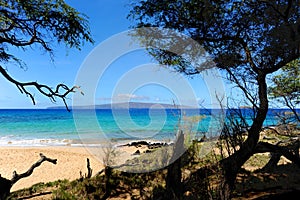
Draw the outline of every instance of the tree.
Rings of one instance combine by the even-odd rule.
[[[298,59],[289,63],[281,69],[281,73],[280,73],[272,78],[272,82],[274,85],[270,87],[269,94],[270,92],[270,96],[274,98],[284,105],[286,105],[293,113],[297,121],[300,122],[300,117],[298,112],[297,114],[296,108],[300,103],[300,60]]]
[[[210,55],[218,68],[226,72],[228,79],[238,86],[252,105],[255,111],[253,122],[248,130],[248,137],[234,154],[222,160],[221,164],[225,172],[227,186],[233,188],[237,173],[243,164],[253,155],[259,141],[259,137],[269,106],[267,76],[271,75],[291,62],[299,58],[300,54],[300,7],[299,0],[253,0],[249,1],[235,0],[192,0],[188,1],[176,0],[144,0],[135,2],[129,16],[134,22],[134,27],[153,27],[166,28],[184,33],[200,44]],[[188,60],[184,60],[181,56],[165,50],[149,48],[149,53],[161,63],[174,68],[178,71],[187,75],[192,75],[200,73],[206,69],[201,66],[195,68]],[[147,31],[137,33],[143,43],[163,42],[166,49],[172,49],[177,43],[178,38],[172,39],[167,31],[155,32]],[[180,47],[190,52],[192,47],[187,45]]]
[[[50,100],[55,102],[57,98],[61,99],[68,109],[66,102],[66,96],[71,92],[73,92],[80,87],[76,86],[70,88],[64,84],[59,84],[53,89],[49,86],[37,83],[38,82],[20,82],[16,80],[8,74],[7,64],[13,62],[17,63],[21,67],[27,66],[20,59],[9,53],[12,48],[20,48],[24,50],[28,48],[36,48],[40,46],[42,50],[50,54],[50,56],[53,60],[53,48],[52,44],[55,42],[60,43],[64,43],[67,47],[72,48],[80,49],[84,42],[88,42],[93,43],[90,33],[87,16],[80,13],[65,3],[64,0],[30,0],[26,1],[18,0],[2,0],[0,3],[0,54],[0,72],[7,80],[13,84],[23,93],[30,97],[34,105],[35,103],[35,99],[32,93],[26,88],[31,87],[37,88],[38,92],[50,98]]]

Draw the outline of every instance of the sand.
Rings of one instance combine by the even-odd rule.
[[[105,152],[114,149],[114,154],[113,163],[109,166],[119,166],[123,164],[128,160],[140,155],[133,154],[138,150],[143,153],[148,149],[147,145],[132,146],[124,145],[120,146],[109,146],[105,148],[93,147],[88,149],[84,147],[72,146],[56,146],[34,147],[26,147],[4,146],[0,147],[0,175],[5,178],[10,179],[15,171],[19,174],[26,172],[29,168],[41,158],[39,153],[41,153],[49,158],[57,159],[57,165],[49,162],[43,162],[40,167],[35,168],[31,176],[21,179],[13,185],[11,191],[15,191],[21,189],[29,187],[37,183],[43,182],[45,183],[53,181],[66,179],[73,180],[80,178],[80,170],[83,175],[87,174],[87,158],[89,158],[91,167],[94,175],[101,171],[104,167],[103,163]]]
[[[49,162],[43,162],[41,166],[35,168],[32,175],[26,178],[21,179],[12,187],[12,191],[32,186],[34,184],[41,182],[47,182],[66,179],[72,180],[80,178],[80,170],[83,174],[87,173],[87,158],[91,159],[90,160],[91,167],[94,175],[102,169],[103,169],[103,165],[101,161],[96,157],[92,156],[87,148],[81,147],[0,147],[0,164],[1,162],[0,172],[1,176],[10,179],[12,176],[15,169],[18,174],[23,173],[29,169],[31,165],[40,159],[40,153],[42,153],[46,156],[50,158],[57,159],[57,164],[55,165]]]

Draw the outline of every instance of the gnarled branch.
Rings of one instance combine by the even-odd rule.
[[[259,142],[256,147],[255,149],[255,153],[262,153],[269,152],[277,154],[277,156],[281,156],[281,155],[285,157],[300,167],[299,147],[299,140],[295,140],[297,141],[292,142],[287,146],[278,146],[283,142],[280,142],[276,145],[271,144],[266,142]]]
[[[57,85],[55,90],[46,85],[40,84],[36,82],[21,82],[17,81],[9,75],[5,69],[1,66],[0,67],[0,72],[7,80],[16,85],[20,92],[25,94],[30,97],[34,105],[35,105],[35,99],[32,93],[31,93],[25,88],[28,87],[35,87],[39,92],[45,96],[49,97],[52,102],[56,102],[56,98],[60,98],[63,102],[66,107],[67,110],[70,111],[66,102],[66,98],[69,93],[74,92],[76,91],[74,90],[80,90],[80,86],[74,86],[71,88],[64,84],[59,84]],[[64,90],[61,93],[60,90]],[[83,95],[83,93],[81,90],[81,94]]]
[[[25,172],[21,174],[19,174],[15,171],[13,172],[13,176],[11,180],[11,185],[15,184],[17,181],[21,179],[29,176],[33,173],[34,169],[38,167],[45,161],[47,161],[51,163],[55,164],[57,163],[57,159],[52,159],[47,157],[41,153],[40,154],[40,158],[41,156],[40,160],[39,160],[35,163]]]
[[[41,152],[40,155],[40,160],[39,160],[35,163],[25,172],[21,174],[19,174],[15,171],[13,172],[13,176],[11,180],[1,177],[1,174],[0,177],[0,199],[2,200],[7,199],[10,193],[10,190],[15,183],[21,179],[29,176],[33,173],[34,169],[40,166],[45,161],[55,164],[57,163],[57,159],[55,159],[49,158],[44,155]]]

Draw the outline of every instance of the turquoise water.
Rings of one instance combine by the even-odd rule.
[[[191,116],[202,115],[205,117],[197,123],[186,122],[184,125],[200,135],[208,131],[213,135],[218,135],[220,131],[220,127],[216,121],[212,116],[213,114],[211,110],[187,110],[183,112],[175,109],[128,109],[112,110],[108,109],[92,110],[80,110],[69,112],[63,109],[2,109],[0,112],[0,146],[11,145],[27,145],[31,146],[48,145],[78,145],[83,142],[91,144],[97,144],[106,139],[120,141],[140,139],[159,140],[163,140],[168,141],[173,140],[178,129],[178,122],[185,116]],[[265,125],[273,125],[277,123],[277,119],[275,111],[282,112],[282,110],[271,110],[268,115]],[[251,122],[250,114],[247,121]]]

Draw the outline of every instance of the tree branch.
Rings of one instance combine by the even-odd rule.
[[[282,95],[282,99],[283,98],[286,105],[292,112],[294,115],[297,121],[300,122],[300,116],[296,110],[295,106],[292,105],[291,100],[288,100],[286,95]]]
[[[256,147],[254,151],[254,153],[261,153],[270,152],[277,153],[284,156],[285,157],[291,161],[296,164],[300,167],[300,162],[299,153],[297,154],[296,155],[294,151],[293,153],[293,149],[295,149],[299,150],[299,142],[297,139],[297,141],[289,146],[283,146],[275,145],[265,142],[259,142]],[[299,152],[298,150],[297,152]]]
[[[285,15],[278,10],[271,2],[267,1],[263,1],[265,0],[261,1],[261,3],[264,3],[272,8],[278,15],[284,19],[285,19]]]
[[[45,156],[41,153],[40,154],[40,158],[41,156],[40,160],[39,160],[30,167],[26,172],[21,174],[17,174],[16,170],[15,172],[14,170],[13,176],[11,180],[11,185],[15,184],[17,181],[23,178],[30,176],[33,172],[33,170],[37,167],[38,167],[45,161],[47,161],[51,163],[55,164],[57,163],[57,159],[52,159]]]
[[[246,84],[243,86],[242,84],[235,75],[230,69],[226,67],[225,69],[228,73],[235,84],[244,92],[245,96],[256,109],[258,108],[257,104],[255,102],[255,98],[250,94],[250,90],[247,89]]]
[[[67,110],[70,111],[67,105],[66,100],[67,95],[72,92],[75,92],[75,90],[80,90],[80,86],[74,86],[71,88],[64,84],[59,84],[57,85],[55,90],[46,85],[40,84],[36,82],[21,82],[17,81],[10,76],[2,66],[0,66],[0,72],[7,80],[16,85],[20,92],[25,94],[30,97],[34,105],[35,105],[35,99],[33,95],[25,88],[28,87],[35,87],[39,92],[45,96],[49,97],[51,101],[56,102],[56,98],[61,98],[63,102],[66,107]],[[63,89],[65,91],[62,93],[60,93],[59,89]],[[83,95],[83,93],[81,90],[81,94]]]

